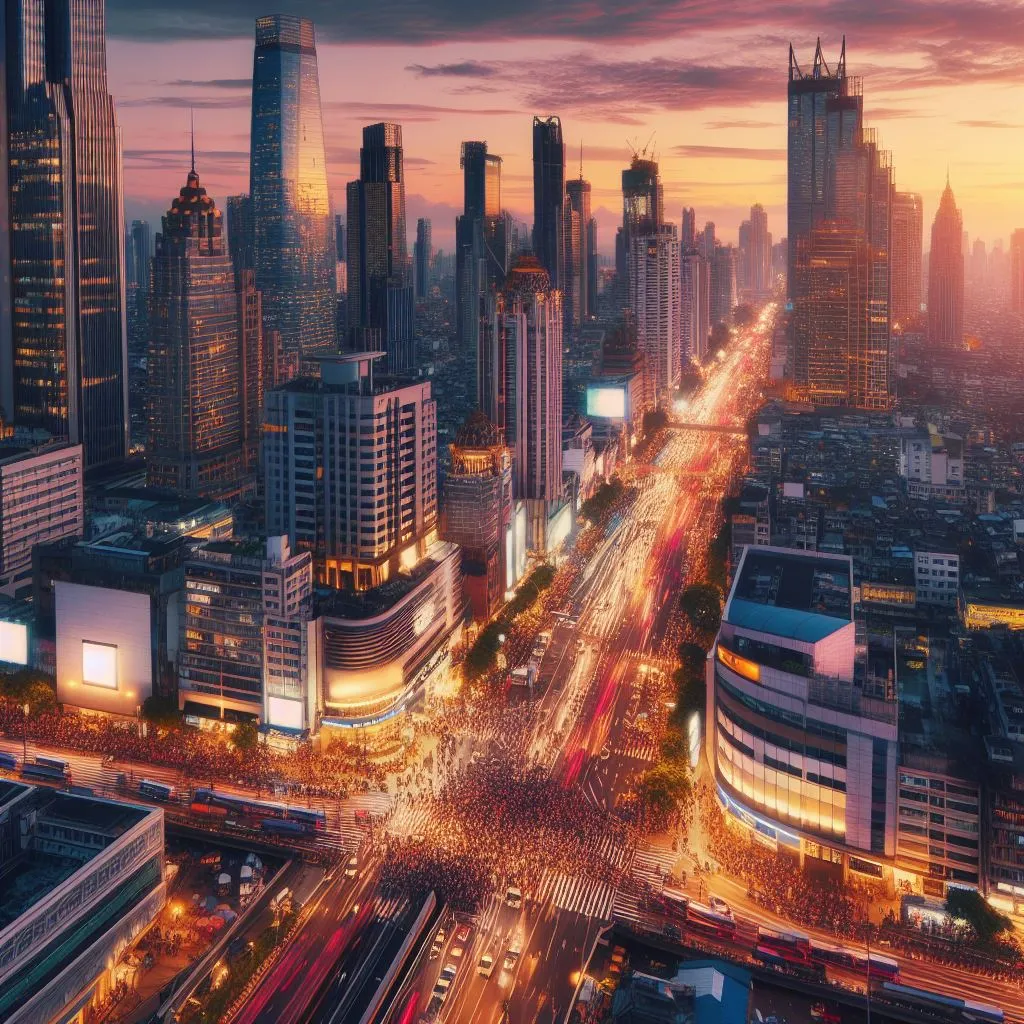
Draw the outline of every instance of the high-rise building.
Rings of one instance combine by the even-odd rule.
[[[126,240],[126,314],[128,347],[133,356],[143,353],[148,342],[148,297],[150,282],[150,261],[152,254],[152,235],[148,221],[134,220]]]
[[[246,270],[255,270],[255,245],[252,197],[247,194],[228,196],[226,208],[226,222],[229,251],[236,274]]]
[[[684,251],[695,250],[697,242],[696,217],[694,208],[691,207],[682,209],[682,227],[680,240],[681,246]]]
[[[663,188],[659,173],[659,164],[635,154],[629,168],[622,170],[623,221],[622,226],[621,245],[617,249],[617,272],[622,282],[627,282],[629,277],[628,261],[632,250],[632,238],[658,231],[664,222]]]
[[[711,324],[710,313],[711,300],[710,283],[710,269],[708,261],[693,248],[681,254],[681,356],[683,360],[701,362],[707,357]]]
[[[478,410],[460,427],[450,448],[451,467],[445,479],[441,524],[441,537],[461,546],[464,585],[474,618],[479,621],[486,621],[502,603],[505,593],[513,584],[509,533],[512,525],[512,453],[505,443],[503,431]]]
[[[716,245],[708,257],[710,272],[710,314],[712,324],[730,322],[738,302],[737,277],[738,254],[736,249],[731,246]]]
[[[335,221],[335,230],[336,252],[338,260],[341,261],[346,258],[347,248],[345,225],[344,219],[340,214],[336,214],[334,219]]]
[[[502,157],[488,152],[486,141],[465,141],[461,145],[460,164],[464,178],[464,212],[456,220],[456,336],[459,349],[467,368],[477,361],[482,310],[481,301],[486,292],[501,285],[507,270],[511,240],[510,219],[501,209],[501,185]]]
[[[6,83],[3,154],[7,189],[4,193],[3,244],[10,238],[10,262],[1,273],[11,284],[2,301],[11,303],[10,338],[0,337],[9,348],[0,354],[0,371],[12,385],[0,385],[0,397],[22,425],[43,428],[53,435],[83,445],[87,467],[123,459],[128,445],[128,403],[124,233],[120,147],[113,101],[107,89],[104,0],[77,0],[73,3],[8,5],[4,35]]]
[[[136,287],[144,294],[149,292],[149,264],[152,254],[152,234],[149,223],[143,220],[133,220],[130,231],[132,260],[131,264],[127,269],[127,283]]]
[[[745,273],[745,288],[755,298],[765,297],[772,289],[771,259],[772,237],[768,229],[767,213],[761,204],[754,204],[750,211],[749,232],[744,253]]]
[[[256,284],[263,297],[264,332],[278,332],[283,353],[308,364],[311,356],[335,349],[336,260],[334,223],[328,189],[314,27],[312,21],[288,15],[273,15],[256,20],[252,97],[250,173]]]
[[[706,259],[711,260],[718,245],[716,234],[716,227],[714,223],[710,221],[706,223],[704,228],[697,240],[698,249]]]
[[[834,116],[830,133],[829,110],[833,100],[841,99],[846,89],[845,37],[838,63],[834,71],[826,63],[818,39],[811,71],[806,73],[797,62],[792,46],[789,51],[788,116],[788,156],[787,235],[789,250],[787,270],[787,287],[790,298],[794,297],[796,256],[799,240],[808,236],[812,228],[828,215],[830,143],[838,134],[839,126],[849,131],[849,119]]]
[[[594,312],[593,304],[594,298],[590,291],[595,261],[596,225],[591,214],[591,184],[582,178],[582,167],[580,177],[566,182],[567,207],[565,217],[565,283],[563,303],[567,327],[577,327]]]
[[[923,280],[922,269],[923,247],[923,202],[920,194],[897,192],[893,196],[891,262],[891,314],[893,323],[905,326],[917,320],[921,314]]]
[[[251,271],[236,276],[224,237],[222,215],[192,167],[186,183],[164,216],[153,263],[153,285],[150,301],[150,337],[148,357],[149,401],[148,482],[153,485],[220,499],[234,498],[252,489],[254,482],[245,454],[246,419],[257,399],[246,390],[259,391],[261,374],[260,333],[242,330],[246,303],[241,287],[247,282],[252,293]],[[257,351],[246,352],[247,343]]]
[[[406,232],[406,200],[401,126],[393,123],[378,123],[364,127],[360,152],[360,178],[347,184],[348,303],[347,308],[351,344],[355,349],[385,351],[388,372],[405,372],[412,369],[414,362],[414,299]]]
[[[533,251],[542,267],[547,271],[551,288],[562,291],[564,286],[562,281],[564,253],[563,219],[565,211],[565,151],[560,120],[556,115],[545,118],[533,117],[533,168],[534,192]]]
[[[639,347],[644,354],[646,371],[649,375],[656,403],[660,405],[670,402],[679,384],[682,359],[680,349],[682,325],[680,248],[675,225],[661,225],[658,229],[632,235],[628,259],[629,279],[629,307],[636,330]]]
[[[331,586],[362,590],[375,587],[419,563],[437,534],[436,407],[428,380],[411,383],[374,378],[373,364],[383,353],[361,352],[321,358],[320,378],[302,377],[267,393],[265,403],[264,466],[267,528],[270,533],[287,535],[296,549],[313,552],[318,579]]]
[[[796,358],[797,381],[804,390],[809,401],[822,406],[846,406],[855,393],[858,364],[867,348],[869,277],[868,247],[861,230],[847,222],[824,220],[799,245],[796,273],[800,276],[794,304],[794,328],[796,336],[801,339]]]
[[[528,503],[530,548],[547,550],[546,524],[550,515],[562,500],[562,337],[563,317],[561,293],[552,287],[546,271],[534,256],[521,256],[513,263],[501,292],[489,298],[490,314],[481,334],[480,387],[482,410],[495,425],[504,430],[505,438],[513,453],[513,494]]]
[[[1017,313],[1024,313],[1024,229],[1017,229],[1010,235],[1010,297],[1011,309]]]
[[[417,222],[417,232],[414,250],[415,296],[419,299],[425,298],[429,294],[431,282],[431,264],[433,255],[432,238],[432,225],[430,219],[420,217]]]
[[[948,178],[932,227],[929,260],[928,303],[928,341],[937,348],[958,349],[962,348],[964,333],[964,264],[962,216],[957,207]]]

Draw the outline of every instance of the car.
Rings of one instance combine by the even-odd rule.
[[[727,901],[712,894],[709,898],[709,907],[717,913],[730,917],[734,916],[732,910]]]
[[[506,891],[505,900],[506,905],[514,909],[519,909],[522,905],[522,892],[518,887],[509,886]]]
[[[494,958],[489,954],[485,954],[479,959],[477,971],[479,975],[486,978],[490,978],[494,970]]]
[[[503,961],[503,970],[507,971],[511,971],[515,968],[520,956],[520,950],[518,945],[509,946]]]
[[[454,940],[456,943],[464,945],[468,939],[471,933],[471,927],[468,925],[461,925],[456,932]]]
[[[607,761],[610,756],[610,751],[608,747],[604,746],[599,753],[599,757],[601,761]]]
[[[352,856],[349,860],[345,869],[345,877],[351,878],[356,876],[358,869],[358,859],[356,856]]]

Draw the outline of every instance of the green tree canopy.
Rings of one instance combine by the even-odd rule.
[[[692,627],[699,632],[705,634],[712,634],[717,630],[721,620],[721,604],[720,593],[717,587],[708,583],[695,583],[687,587],[681,594],[680,605]]]
[[[143,702],[141,712],[142,716],[145,721],[162,728],[175,728],[181,724],[181,716],[177,705],[177,701],[170,697],[153,694]]]
[[[1013,926],[1010,918],[996,910],[976,891],[954,887],[947,891],[946,909],[952,918],[966,921],[974,931],[983,945],[991,945],[1004,932],[1008,931]]]
[[[259,734],[257,725],[254,721],[248,720],[237,724],[231,734],[230,740],[235,749],[244,754],[255,749],[259,742]]]

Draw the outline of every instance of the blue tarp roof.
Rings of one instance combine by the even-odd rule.
[[[728,609],[727,621],[734,625],[786,638],[809,643],[816,643],[848,624],[847,620],[817,613],[756,603],[733,597]]]

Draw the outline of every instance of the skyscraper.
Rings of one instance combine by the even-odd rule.
[[[128,442],[127,355],[121,161],[113,101],[107,89],[104,0],[76,0],[72,3],[8,5],[4,35],[6,78],[5,133],[7,186],[3,224],[9,225],[10,265],[3,268],[4,279],[10,272],[10,300],[13,316],[9,352],[0,353],[0,372],[10,365],[10,397],[16,421],[83,444],[87,468],[124,457]]]
[[[757,298],[765,297],[770,291],[772,285],[771,264],[772,237],[768,230],[767,214],[762,204],[756,204],[751,207],[747,245],[744,253],[745,265],[745,284],[748,291]]]
[[[363,590],[378,586],[423,559],[437,524],[436,411],[429,381],[409,383],[374,379],[373,364],[382,353],[363,352],[323,357],[318,378],[300,378],[267,393],[264,436],[266,520],[269,532],[287,535],[297,549],[313,552],[318,578],[332,586]]]
[[[336,273],[335,232],[328,191],[314,27],[311,21],[288,15],[274,15],[256,20],[252,97],[250,174],[256,283],[263,296],[264,331],[278,331],[283,354],[308,361],[310,356],[336,348],[335,317]]]
[[[556,115],[545,118],[533,117],[533,163],[534,193],[533,250],[542,267],[547,271],[551,288],[563,290],[562,280],[564,252],[563,222],[565,202],[565,151],[560,120]]]
[[[696,220],[695,211],[693,207],[683,208],[682,215],[682,227],[680,241],[682,247],[684,251],[689,251],[695,249],[696,245]]]
[[[578,327],[581,322],[593,314],[593,297],[590,290],[593,265],[596,260],[596,224],[591,215],[591,184],[582,178],[582,166],[580,176],[566,183],[567,208],[565,221],[566,233],[565,285],[564,306],[567,326]]]
[[[226,207],[226,222],[229,251],[236,274],[246,270],[255,270],[255,243],[253,217],[253,205],[251,196],[247,194],[228,196]]]
[[[868,248],[860,230],[848,223],[824,220],[799,245],[796,273],[800,276],[794,304],[795,331],[804,339],[797,356],[797,375],[809,401],[822,406],[843,406],[849,404],[854,385],[852,378],[858,354],[867,348]]]
[[[419,218],[417,222],[417,234],[414,249],[415,297],[419,299],[426,297],[429,293],[430,287],[431,264],[433,255],[432,240],[432,225],[430,220],[426,218]]]
[[[731,246],[716,245],[708,257],[710,273],[710,316],[712,324],[729,323],[738,302],[737,281],[737,250]]]
[[[632,238],[659,230],[664,221],[663,190],[657,162],[634,154],[629,168],[623,170],[621,176],[623,204],[622,239],[621,247],[617,249],[617,272],[623,282],[627,281],[629,276],[628,260],[632,249]]]
[[[796,256],[799,239],[807,237],[814,226],[827,216],[829,158],[828,153],[830,140],[828,114],[830,102],[843,94],[846,76],[845,37],[835,72],[826,63],[818,40],[810,73],[804,73],[797,61],[791,45],[789,52],[788,118],[788,160],[787,233],[789,252],[787,271],[787,287],[790,298],[794,296]],[[839,122],[834,119],[832,126],[838,130]]]
[[[957,207],[948,179],[932,226],[929,262],[928,305],[928,334],[930,343],[938,348],[957,349],[962,348],[964,332],[964,264],[962,215]]]
[[[143,220],[133,220],[130,231],[132,259],[132,265],[127,268],[127,282],[139,288],[143,294],[148,294],[149,288],[149,264],[152,253],[152,234],[149,223]]]
[[[153,263],[148,369],[149,385],[149,435],[147,464],[149,484],[197,495],[228,499],[244,494],[254,485],[244,448],[246,417],[256,399],[245,394],[247,389],[258,390],[260,382],[259,334],[243,331],[243,281],[252,284],[252,272],[244,271],[237,279],[224,236],[221,213],[205,190],[194,167],[163,219]]]
[[[632,235],[628,258],[629,280],[629,304],[637,334],[638,346],[644,354],[645,370],[650,379],[656,404],[661,405],[670,402],[679,384],[682,359],[680,349],[682,331],[680,248],[675,225],[663,225]]]
[[[347,184],[348,321],[352,347],[386,352],[389,372],[404,372],[413,368],[414,300],[406,232],[406,204],[401,125],[391,123],[378,123],[364,127],[360,152],[360,178]]]
[[[702,362],[707,355],[711,323],[710,318],[710,269],[707,260],[697,252],[694,247],[681,254],[681,356],[683,360]]]
[[[152,254],[152,233],[148,222],[141,220],[133,220],[128,236],[128,246],[126,256],[126,314],[129,349],[134,356],[144,352],[148,339],[148,297],[150,286],[150,262]]]
[[[919,194],[895,192],[893,199],[892,224],[891,293],[891,313],[893,322],[905,326],[920,318],[923,284],[922,269],[923,247],[923,199]]]
[[[1011,309],[1018,314],[1024,313],[1024,229],[1017,229],[1010,235],[1010,299]]]

